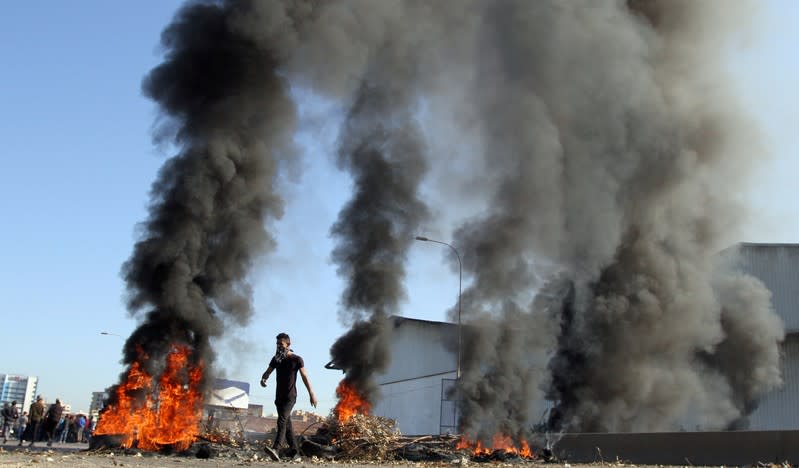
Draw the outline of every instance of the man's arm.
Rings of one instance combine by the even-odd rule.
[[[313,407],[316,407],[318,402],[310,384],[305,367],[299,369],[301,376],[302,380],[308,391],[310,398],[310,402]]]
[[[262,387],[266,387],[266,383],[268,378],[274,370],[274,369],[275,368],[270,365],[267,369],[263,374],[261,379],[260,384]]]

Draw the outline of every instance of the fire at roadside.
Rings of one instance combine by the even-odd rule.
[[[299,438],[300,456],[305,461],[348,462],[387,462],[391,461],[464,463],[469,462],[509,462],[518,463],[554,461],[547,450],[537,452],[525,443],[522,450],[509,443],[510,438],[502,436],[495,437],[494,444],[483,445],[479,442],[471,442],[458,435],[432,435],[417,437],[403,436],[398,432],[394,420],[368,415],[356,414],[345,422],[339,422],[335,416],[331,416],[310,435],[303,434]],[[165,446],[155,452],[139,448],[135,442],[129,447],[123,446],[123,436],[105,435],[94,437],[89,451],[97,454],[108,453],[149,456],[167,455],[205,459],[209,458],[283,461],[280,455],[264,448],[264,443],[248,441],[241,433],[212,431],[199,433],[191,444],[181,451],[175,446]]]
[[[405,436],[400,433],[394,420],[369,414],[371,408],[369,402],[359,396],[352,386],[343,379],[337,389],[338,402],[331,415],[322,422],[308,428],[299,437],[300,456],[314,461],[335,462],[385,462],[390,461],[463,463],[468,462],[512,462],[517,463],[553,461],[551,454],[547,449],[538,450],[523,439],[516,441],[510,437],[499,434],[489,441],[472,441],[460,435],[431,435],[416,437]],[[280,454],[268,447],[270,442],[249,440],[241,431],[200,430],[199,418],[191,431],[181,430],[181,439],[171,440],[169,429],[157,427],[159,409],[147,404],[135,410],[121,405],[106,412],[106,430],[92,439],[89,450],[94,453],[119,453],[131,455],[170,455],[183,457],[281,461]],[[131,412],[137,417],[123,419],[129,423],[119,435],[108,430],[113,426],[115,414],[123,410]],[[140,389],[153,384],[143,373],[128,380],[137,383]]]

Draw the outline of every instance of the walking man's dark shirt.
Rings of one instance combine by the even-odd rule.
[[[275,399],[276,403],[280,401],[292,400],[296,401],[297,393],[296,383],[298,371],[305,366],[302,358],[294,353],[285,357],[279,363],[274,356],[270,362],[269,367],[275,368],[276,372],[276,394]]]

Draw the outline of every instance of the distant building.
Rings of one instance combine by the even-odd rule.
[[[263,405],[249,404],[247,410],[246,414],[249,416],[263,417],[263,411],[264,409]]]
[[[91,401],[89,408],[89,414],[95,418],[99,415],[99,411],[103,408],[105,399],[106,400],[109,395],[105,392],[92,392]]]
[[[205,430],[218,429],[236,431],[242,431],[249,411],[249,394],[250,386],[247,382],[222,379],[216,379],[204,406],[204,418]]]
[[[213,388],[206,403],[207,406],[214,406],[222,408],[233,408],[247,410],[249,403],[249,394],[250,386],[247,382],[222,379],[216,379],[214,383]]]
[[[270,416],[264,417],[264,406],[259,404],[249,404],[250,383],[223,379],[217,379],[209,396],[206,400],[204,407],[203,422],[204,430],[230,431],[236,433],[240,432],[245,434],[264,434],[274,430],[276,426],[276,416]],[[320,416],[306,411],[296,410],[291,415],[293,427],[296,434],[317,423],[324,419]]]
[[[312,421],[317,421],[325,419],[318,414],[307,411],[300,409],[295,410],[291,413],[291,417],[293,420]]]
[[[38,377],[34,376],[29,376],[9,374],[0,374],[0,380],[2,383],[2,388],[0,391],[0,404],[9,403],[16,400],[20,411],[26,411],[34,400],[38,384]]]

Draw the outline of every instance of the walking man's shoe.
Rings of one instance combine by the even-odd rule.
[[[272,448],[267,445],[264,445],[263,448],[264,450],[267,454],[273,461],[280,462],[280,458],[277,452]]]

